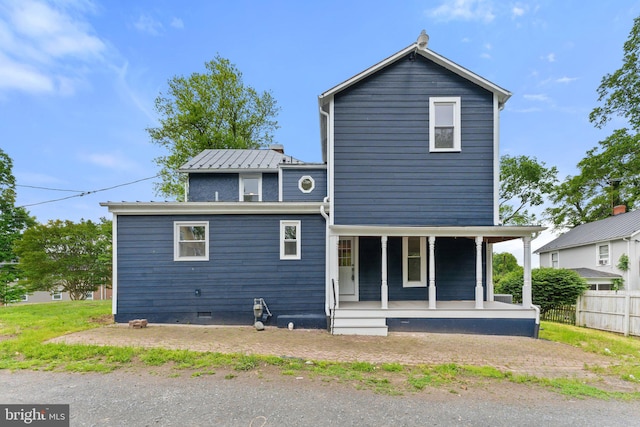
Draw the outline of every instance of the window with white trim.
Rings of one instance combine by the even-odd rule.
[[[550,254],[551,260],[551,267],[556,269],[559,268],[559,252],[553,252]]]
[[[285,260],[297,260],[301,259],[301,221],[284,221],[280,221],[280,259]]]
[[[205,261],[209,260],[209,225],[208,221],[176,221],[174,224],[174,261]]]
[[[609,255],[610,251],[609,245],[608,243],[606,244],[597,245],[597,264],[600,265],[609,265],[610,263],[610,259]]]
[[[60,290],[56,290],[51,292],[53,302],[54,301],[58,301],[62,300],[62,293]]]
[[[28,302],[28,294],[23,294],[21,297],[21,301],[24,302]]]
[[[432,152],[454,152],[461,151],[461,101],[460,97],[431,97],[429,100],[429,150]]]
[[[426,287],[427,282],[426,277],[427,273],[426,264],[426,237],[403,237],[403,287]]]
[[[306,175],[301,177],[298,182],[298,186],[299,190],[303,193],[310,193],[314,190],[315,186],[315,180],[310,176]]]
[[[243,174],[239,176],[239,186],[240,190],[239,199],[240,201],[251,202],[255,202],[262,201],[262,174],[255,174],[245,175]]]
[[[93,299],[94,293],[92,292],[87,292],[85,295],[85,300],[93,300],[94,298]]]

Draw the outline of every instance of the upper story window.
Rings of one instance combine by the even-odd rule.
[[[301,225],[300,221],[284,221],[280,221],[280,259],[295,260],[301,259],[301,252],[300,250],[301,246],[300,229]]]
[[[262,201],[262,174],[252,174],[250,175],[240,175],[239,180],[240,180],[239,185],[240,190],[239,201],[252,202]]]
[[[429,148],[431,152],[454,152],[461,151],[461,130],[460,97],[431,97],[429,100]]]
[[[298,182],[298,186],[299,190],[303,193],[310,193],[314,190],[315,186],[315,180],[310,176],[306,175],[301,177]]]
[[[183,222],[174,222],[174,261],[207,261],[209,258],[209,223],[206,221],[195,222],[197,221],[185,221]]]
[[[609,254],[610,250],[608,242],[607,244],[605,244],[597,245],[597,257],[598,265],[609,265],[610,263],[610,258]]]
[[[559,252],[552,252],[551,255],[551,267],[554,268],[559,268]]]
[[[426,287],[426,237],[403,237],[403,287]]]

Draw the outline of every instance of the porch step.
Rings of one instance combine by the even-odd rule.
[[[351,313],[347,316],[343,313],[339,314],[337,313],[333,320],[333,335],[364,335],[387,336],[388,328],[386,324],[386,318],[377,316],[366,315],[362,316],[357,316]]]

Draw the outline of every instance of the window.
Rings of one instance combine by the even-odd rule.
[[[174,261],[205,261],[209,259],[209,222],[174,222]]]
[[[28,302],[28,294],[23,294],[21,297],[21,301],[24,302]]]
[[[430,98],[429,103],[429,148],[431,152],[453,152],[461,150],[460,97],[447,97],[445,98]]]
[[[551,267],[554,268],[558,268],[559,266],[559,253],[557,252],[552,252],[551,255]]]
[[[57,291],[52,291],[51,296],[52,294],[52,300],[54,301],[58,301],[62,300],[62,292],[59,290],[55,290]]]
[[[85,295],[85,300],[93,300],[93,294],[95,293],[91,292],[87,292]]]
[[[426,237],[403,237],[403,287],[426,287]]]
[[[609,265],[609,244],[604,244],[602,245],[598,245],[597,248],[597,257],[598,265]]]
[[[301,259],[300,249],[301,243],[300,235],[301,231],[300,221],[280,221],[280,259],[287,260],[297,260]]]
[[[240,189],[239,200],[247,202],[257,202],[262,200],[262,177],[260,174],[254,175],[240,175]]]
[[[315,186],[315,182],[313,178],[310,176],[303,176],[299,179],[298,183],[298,187],[301,192],[306,193],[310,193],[314,190]]]

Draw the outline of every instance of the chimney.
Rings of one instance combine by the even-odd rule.
[[[626,205],[618,205],[613,207],[613,216],[615,216],[621,214],[626,213]]]
[[[269,147],[269,149],[277,152],[281,154],[284,154],[284,148],[282,144],[271,144]]]

